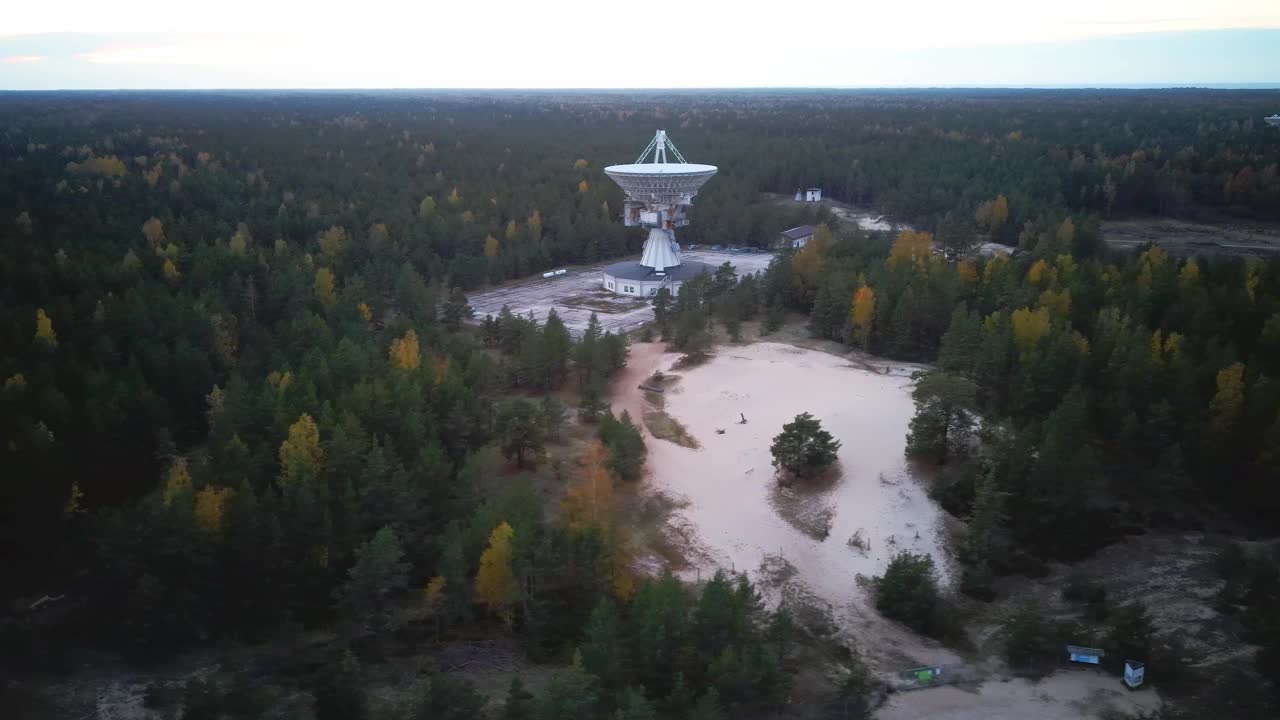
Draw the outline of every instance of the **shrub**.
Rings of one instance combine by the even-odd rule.
[[[938,601],[938,594],[934,564],[929,554],[914,554],[904,550],[893,558],[877,586],[875,602],[877,610],[888,618],[898,621],[922,633],[930,634],[937,629],[934,616]]]

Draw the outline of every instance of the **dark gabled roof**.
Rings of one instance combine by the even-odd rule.
[[[794,240],[814,235],[817,226],[811,225],[803,225],[797,227],[782,231],[781,235],[791,240]]]

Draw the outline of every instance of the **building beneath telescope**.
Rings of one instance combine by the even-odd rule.
[[[624,190],[623,222],[625,226],[647,228],[648,234],[640,260],[608,265],[602,272],[601,288],[616,294],[645,298],[654,297],[664,286],[675,296],[683,282],[713,268],[703,263],[682,260],[680,248],[675,236],[675,229],[689,225],[686,212],[699,188],[718,172],[715,166],[687,163],[663,130],[659,130],[634,164],[608,166],[604,172]],[[678,162],[667,162],[668,150]],[[645,162],[651,151],[654,160]]]

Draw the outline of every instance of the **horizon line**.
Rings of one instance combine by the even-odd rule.
[[[25,93],[34,94],[92,92],[101,93],[128,92],[174,93],[193,92],[226,92],[239,93],[262,92],[389,92],[413,91],[422,92],[687,92],[710,91],[829,91],[852,90],[1280,90],[1280,81],[1237,81],[1233,82],[1163,83],[1073,83],[1051,84],[955,84],[919,85],[800,85],[754,86],[742,85],[671,87],[649,86],[542,86],[538,87],[490,86],[451,87],[447,86],[359,86],[337,87],[302,86],[254,87],[215,86],[182,88],[136,87],[95,88],[89,87],[41,88],[0,88],[0,93]]]

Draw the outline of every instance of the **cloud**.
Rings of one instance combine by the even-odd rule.
[[[34,55],[16,55],[0,59],[0,63],[7,64],[26,64],[39,63],[46,60],[46,56]]]
[[[183,49],[179,46],[171,45],[144,46],[117,45],[99,48],[89,52],[79,53],[73,56],[77,59],[98,64],[151,63],[169,63],[182,62],[184,55]]]

